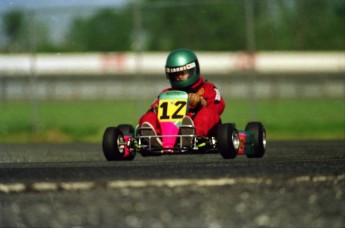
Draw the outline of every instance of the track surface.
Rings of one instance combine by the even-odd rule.
[[[265,157],[261,159],[248,159],[242,156],[232,160],[223,160],[219,154],[151,157],[144,158],[139,155],[131,162],[105,162],[99,144],[54,144],[0,145],[0,227],[69,227],[73,226],[136,227],[253,227],[261,226],[284,227],[292,226],[317,227],[345,227],[345,141],[305,141],[303,142],[269,142]]]

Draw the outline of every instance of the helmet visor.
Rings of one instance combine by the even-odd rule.
[[[195,62],[194,62],[181,67],[172,68],[166,67],[166,74],[170,81],[177,81],[175,82],[183,81],[187,80],[194,75],[195,67],[196,66]]]
[[[191,70],[178,71],[180,72],[167,73],[167,75],[169,79],[169,80],[178,82],[180,81],[184,81],[188,79],[192,76],[193,72],[193,69],[189,69]]]

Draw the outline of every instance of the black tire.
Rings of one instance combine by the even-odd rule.
[[[250,131],[254,132],[254,154],[247,154],[247,157],[250,158],[260,158],[264,156],[266,148],[266,131],[262,123],[260,122],[249,122],[246,126],[245,131]]]
[[[239,138],[237,129],[236,129],[234,124],[223,124],[219,127],[217,136],[218,148],[219,153],[221,154],[224,159],[232,159],[236,157],[238,152],[239,144]]]
[[[102,145],[103,151],[105,158],[109,161],[117,161],[124,160],[123,156],[124,154],[124,145],[121,144],[124,143],[124,138],[122,133],[119,128],[115,127],[108,127],[105,131],[103,137],[103,141]]]

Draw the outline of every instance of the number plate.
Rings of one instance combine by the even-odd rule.
[[[178,122],[182,121],[182,118],[186,115],[188,106],[188,94],[184,92],[180,91],[168,91],[170,92],[165,92],[160,95],[159,98],[158,114],[158,118],[160,122]]]

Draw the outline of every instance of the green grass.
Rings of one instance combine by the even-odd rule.
[[[225,120],[233,120],[237,123],[239,128],[244,128],[247,121],[256,120],[263,122],[267,131],[268,138],[275,139],[345,139],[345,104],[343,99],[320,99],[322,100],[312,99],[308,100],[279,100],[259,101],[255,103],[253,109],[253,103],[249,101],[237,103],[239,101],[234,101],[233,109],[230,103],[224,114]]]
[[[0,102],[0,142],[79,142],[100,142],[105,127],[125,123],[136,124],[142,113],[146,111],[152,101],[43,101],[37,102],[34,109],[30,102]],[[314,99],[306,100],[258,100],[254,103],[253,101],[227,99],[227,108],[222,116],[223,122],[235,122],[239,130],[243,129],[248,121],[255,120],[262,121],[266,127],[268,138],[272,140],[305,139],[345,139],[345,105],[343,99],[324,99],[318,100]]]

